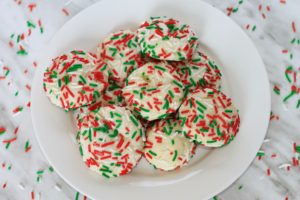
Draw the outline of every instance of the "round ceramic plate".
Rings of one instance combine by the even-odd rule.
[[[270,96],[268,78],[262,61],[256,49],[251,41],[241,29],[230,19],[212,6],[198,0],[104,0],[81,12],[62,27],[47,46],[40,59],[41,66],[37,69],[32,92],[32,116],[36,136],[43,152],[50,163],[61,177],[72,186],[82,193],[94,199],[137,199],[150,200],[154,198],[167,197],[174,200],[187,198],[200,200],[210,198],[222,191],[235,181],[247,168],[254,158],[264,138],[267,129],[270,110]],[[167,16],[175,18],[191,26],[200,39],[200,48],[218,62],[224,75],[223,88],[226,93],[232,97],[233,101],[240,110],[241,124],[239,134],[231,144],[221,149],[210,150],[199,148],[196,155],[190,164],[177,171],[171,172],[162,172],[154,169],[144,160],[128,175],[118,178],[106,180],[90,171],[82,161],[75,139],[76,132],[71,113],[67,113],[51,104],[42,89],[43,72],[53,57],[72,49],[94,50],[98,42],[110,33],[122,29],[130,29],[135,30],[141,22],[149,18],[151,16]]]

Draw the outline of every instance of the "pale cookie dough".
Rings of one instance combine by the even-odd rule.
[[[174,67],[164,62],[150,62],[131,73],[131,74],[126,81],[126,85],[123,89],[123,94],[127,107],[133,111],[136,114],[150,121],[152,120],[165,118],[170,114],[175,112],[180,105],[182,101],[183,95],[183,86],[177,73]]]
[[[75,110],[74,111],[74,116],[76,125],[80,130],[82,120],[85,115],[86,117],[86,114],[100,107],[111,105],[120,106],[125,106],[125,102],[123,97],[122,94],[122,88],[114,84],[112,84],[108,86],[102,94],[101,92],[101,98],[95,103],[87,106],[81,107]]]
[[[100,43],[97,48],[97,56],[108,64],[108,68],[110,72],[110,78],[113,79],[121,87],[124,81],[130,73],[135,69],[142,65],[143,63],[141,55],[141,50],[138,44],[137,39],[136,33],[129,30],[125,30],[123,31],[119,31],[115,33],[111,34]]]
[[[191,29],[189,25],[183,24],[176,20],[171,18],[161,17],[157,17],[143,23],[138,30],[138,41],[141,47],[143,54],[145,54],[156,59],[162,60],[179,61],[190,59],[195,50],[197,46],[197,38],[194,33]]]
[[[202,88],[207,86],[212,87],[219,89],[221,85],[221,80],[222,76],[221,72],[219,68],[215,63],[214,61],[204,54],[200,52],[195,52],[191,60],[177,62],[175,61],[169,63],[176,68],[176,70],[180,76],[181,80],[185,87],[187,89],[191,90],[200,87]]]
[[[85,52],[80,50],[74,50],[67,54],[62,55],[54,59],[53,59],[52,63],[46,70],[44,74],[43,85],[44,90],[46,94],[52,103],[58,106],[67,110],[72,109],[91,104],[101,97],[101,93],[108,85],[108,75],[105,63],[101,62],[96,62],[96,57],[94,54]]]
[[[80,152],[86,165],[92,170],[101,175],[107,178],[115,177],[127,174],[137,165],[143,153],[144,139],[144,131],[139,121],[131,113],[123,107],[113,106],[108,106],[104,107],[101,107],[91,112],[83,119],[83,123],[80,129],[79,138]]]
[[[181,122],[177,121],[173,119],[166,119],[168,120],[157,121],[148,128],[146,132],[146,139],[144,151],[145,157],[149,163],[153,165],[156,168],[166,171],[177,169],[187,164],[190,159],[194,155],[196,146],[193,142],[192,142],[182,134],[181,127]]]
[[[179,110],[179,117],[182,121],[182,130],[186,137],[190,138],[193,141],[204,146],[211,147],[220,147],[229,143],[233,140],[237,133],[239,129],[240,122],[240,118],[237,110],[228,97],[223,93],[211,88],[207,88],[203,89],[200,89],[190,92],[182,104]]]

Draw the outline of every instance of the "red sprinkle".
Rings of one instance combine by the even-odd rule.
[[[62,11],[66,16],[69,16],[69,13],[66,8],[63,8]]]
[[[34,8],[36,8],[37,5],[34,3],[32,3],[28,5],[29,11],[32,12]]]
[[[296,28],[294,20],[292,23],[292,29],[295,34],[296,32]]]
[[[267,171],[267,175],[270,176],[271,172],[270,173],[270,168],[268,168]]]
[[[31,199],[34,200],[35,198],[35,194],[33,190],[31,193]]]
[[[16,127],[14,131],[15,136],[16,135],[19,129],[19,127]]]

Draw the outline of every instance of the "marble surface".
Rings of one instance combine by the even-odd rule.
[[[98,1],[96,0],[46,0],[42,1],[26,0],[0,0],[0,7],[0,143],[0,199],[85,199],[85,197],[66,184],[51,168],[42,154],[34,137],[30,113],[30,92],[32,80],[36,66],[36,60],[39,52],[61,26],[84,8]],[[300,199],[300,169],[299,165],[300,141],[300,107],[296,108],[300,97],[297,91],[300,86],[300,35],[300,2],[296,0],[239,0],[206,0],[206,2],[216,7],[229,15],[236,23],[240,25],[254,42],[265,63],[271,84],[272,100],[272,111],[269,129],[265,140],[257,157],[245,173],[232,185],[213,199],[232,200],[272,199],[277,200]]]

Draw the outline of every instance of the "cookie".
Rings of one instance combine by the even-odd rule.
[[[221,85],[222,74],[219,68],[215,63],[214,61],[204,54],[200,52],[196,52],[195,54],[194,52],[192,59],[185,61],[176,62],[174,61],[169,63],[176,68],[176,70],[180,76],[182,82],[186,89],[192,90],[199,87],[201,88],[206,87],[213,87],[217,89],[219,89]]]
[[[143,64],[141,54],[141,50],[139,46],[137,41],[137,37],[136,33],[129,30],[120,31],[111,34],[100,43],[97,48],[97,56],[108,64],[108,68],[110,72],[110,78],[115,81],[117,85],[122,86],[122,85],[127,77],[133,70],[137,68]]]
[[[91,53],[78,50],[74,50],[67,54],[62,55],[52,60],[52,64],[46,68],[44,75],[43,82],[43,88],[50,101],[55,105],[67,110],[76,108],[90,104],[97,101],[101,97],[101,93],[108,85],[108,75],[105,63],[101,62],[97,62],[95,55]]]
[[[170,114],[175,112],[180,105],[182,101],[183,95],[183,86],[177,73],[174,67],[164,62],[149,62],[133,72],[129,76],[126,81],[125,87],[123,89],[123,93],[124,99],[128,108],[130,109],[136,114],[149,121],[157,119],[162,119],[166,117]]]
[[[181,127],[181,122],[173,119],[163,120],[154,122],[146,131],[146,140],[145,144],[144,153],[146,160],[156,168],[166,171],[177,169],[187,164],[190,159],[194,155],[196,146],[193,142],[192,142],[182,134]]]
[[[147,55],[156,59],[163,60],[180,61],[185,60],[191,58],[197,46],[197,38],[194,33],[191,29],[189,25],[183,24],[176,20],[171,18],[161,17],[156,17],[141,24],[138,30],[138,42],[142,50],[142,53]]]
[[[223,93],[212,88],[206,88],[202,89],[198,89],[192,92],[190,92],[182,104],[179,110],[179,117],[182,121],[182,130],[186,137],[197,143],[207,147],[220,147],[230,143],[234,138],[238,132],[240,123],[240,118],[237,110],[230,99]]]
[[[145,137],[144,136],[144,131],[139,121],[131,113],[123,107],[113,106],[104,106],[106,107],[101,107],[89,113],[83,118],[82,125],[79,131],[78,138],[80,146],[80,152],[87,167],[93,171],[107,178],[116,177],[129,173],[138,163],[142,156]]]

